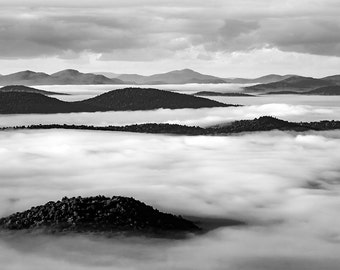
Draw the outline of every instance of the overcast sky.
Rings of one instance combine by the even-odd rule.
[[[75,68],[84,72],[105,71],[119,73],[136,73],[147,74],[163,72],[175,69],[191,68],[204,73],[227,77],[241,76],[250,77],[272,73],[286,74],[291,73],[318,76],[340,73],[340,0],[334,0],[171,0],[81,0],[76,1],[64,0],[0,0],[0,73],[4,74],[26,69],[51,73],[66,68]]]

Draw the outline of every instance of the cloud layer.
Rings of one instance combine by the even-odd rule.
[[[221,228],[205,235],[179,241],[146,240],[141,238],[121,239],[109,239],[86,236],[62,237],[0,234],[0,258],[2,269],[46,269],[46,265],[51,269],[180,269],[280,269],[324,269],[337,270],[340,262],[338,256],[340,237],[338,210],[340,205],[339,192],[340,133],[336,131],[294,135],[276,132],[227,137],[197,137],[129,134],[123,133],[71,131],[37,131],[0,132],[0,156],[1,168],[0,212],[1,216],[52,200],[56,200],[64,196],[93,195],[97,194],[134,196],[163,210],[181,214],[202,216],[230,217],[247,221],[249,226],[237,228]]]
[[[213,58],[219,53],[246,51],[273,47],[283,51],[336,56],[340,56],[340,37],[334,33],[339,32],[340,26],[339,12],[340,6],[336,0],[327,0],[323,1],[309,0],[295,1],[291,0],[279,1],[267,0],[253,1],[215,0],[208,3],[202,0],[196,1],[174,1],[170,2],[149,0],[139,1],[81,1],[47,1],[37,0],[21,1],[5,0],[0,3],[0,58],[27,58],[46,56],[57,56],[63,58],[74,58],[85,52],[96,53],[101,60],[110,60],[147,61],[178,56],[178,57]]]

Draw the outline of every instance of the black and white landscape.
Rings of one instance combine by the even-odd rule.
[[[337,34],[340,27],[340,6],[336,0],[316,1],[312,0],[254,1],[241,0],[191,1],[115,0],[83,1],[2,0],[0,7],[0,270],[86,270],[130,269],[261,270],[338,270],[340,263],[340,164],[340,40]]]

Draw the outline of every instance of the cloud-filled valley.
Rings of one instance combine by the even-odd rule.
[[[0,0],[0,75],[1,79],[0,136],[0,270],[194,270],[340,270],[340,128],[340,43],[340,1],[334,0],[184,0],[96,0],[67,1],[63,0]],[[174,217],[163,212],[184,217]]]
[[[339,270],[340,262],[340,44],[340,1],[334,0],[171,0],[77,0],[0,0],[0,270],[286,270]]]
[[[50,115],[42,114],[10,115],[1,115],[0,127],[8,127],[38,124],[64,124],[87,125],[101,126],[114,125],[126,125],[146,123],[162,123],[179,124],[193,126],[200,126],[205,127],[235,120],[250,119],[266,115],[273,116],[286,120],[299,122],[304,121],[335,120],[340,120],[340,111],[339,107],[331,107],[278,103],[264,104],[241,107],[219,108],[195,109],[181,109],[175,110],[165,109],[161,109],[150,111],[107,112],[83,113],[77,113],[55,114]],[[232,99],[240,101],[246,98]]]
[[[216,269],[273,269],[284,269],[287,264],[300,269],[335,269],[339,262],[337,254],[340,237],[338,226],[330,226],[338,223],[339,191],[340,132],[336,131],[324,132],[312,132],[300,134],[277,132],[260,133],[227,137],[197,137],[154,135],[142,135],[108,132],[40,130],[34,131],[4,131],[0,133],[0,161],[3,165],[0,174],[1,186],[1,216],[52,200],[57,200],[64,196],[93,195],[100,194],[133,196],[160,209],[178,214],[205,217],[234,218],[248,222],[247,226],[218,229],[207,234],[186,240],[166,241],[135,238],[117,240],[84,236],[67,237],[16,235],[1,234],[1,260],[12,269],[44,269],[47,263],[50,269],[129,269],[170,269],[204,269],[212,267]],[[193,263],[192,255],[198,256]],[[64,261],[59,264],[60,257]]]

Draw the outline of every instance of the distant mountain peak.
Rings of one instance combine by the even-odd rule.
[[[189,74],[193,74],[197,75],[200,74],[198,75],[202,74],[194,70],[186,68],[187,69],[175,70],[171,72],[168,73],[178,73]]]
[[[77,85],[100,84],[123,84],[124,82],[118,79],[113,78],[111,79],[106,77],[102,75],[98,75],[90,73],[82,73],[77,70],[73,69],[65,69],[50,75],[45,73],[39,72],[35,72],[28,70],[3,76],[0,76],[0,85],[63,85],[68,84]]]
[[[253,86],[245,87],[246,92],[266,92],[270,91],[271,93],[275,92],[290,91],[302,92],[308,90],[312,90],[321,87],[333,85],[335,84],[333,82],[320,79],[316,79],[312,77],[307,77],[294,75],[283,80],[271,83],[259,84]]]
[[[17,72],[20,73],[31,73],[29,74],[33,73],[37,73],[36,72],[29,70],[24,70],[26,71]]]
[[[195,71],[192,69],[186,68],[178,71],[188,72],[199,73]]]
[[[52,76],[64,75],[69,74],[67,75],[72,75],[72,76],[81,74],[82,73],[77,70],[73,69],[64,69],[66,70],[62,70],[58,72],[52,74]]]

